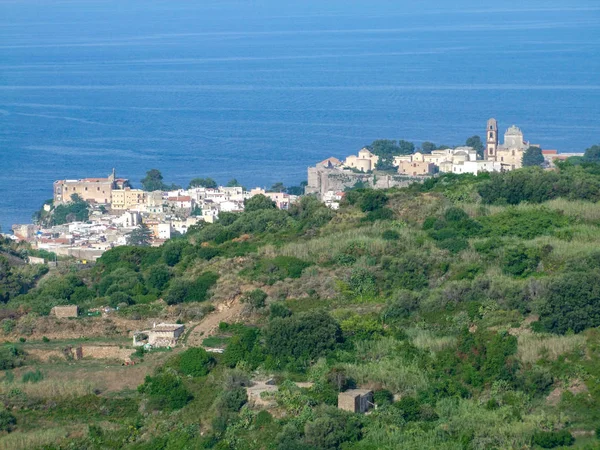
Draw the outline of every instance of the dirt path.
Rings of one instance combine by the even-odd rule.
[[[220,322],[235,322],[242,312],[243,306],[238,298],[236,300],[229,302],[220,304],[216,306],[216,311],[207,316],[193,328],[188,337],[186,343],[187,346],[201,346],[204,339],[209,336],[215,333],[218,328]]]

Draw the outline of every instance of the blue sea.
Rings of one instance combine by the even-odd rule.
[[[306,167],[331,155],[342,157],[379,137],[461,145],[472,134],[484,135],[487,118],[496,117],[502,131],[514,123],[522,128],[528,141],[565,152],[580,151],[600,141],[600,3],[596,0],[497,0],[489,3],[478,0],[246,0],[0,0],[0,223],[5,231],[14,223],[29,222],[32,212],[51,196],[55,179],[108,175],[112,168],[138,186],[147,169],[160,168],[166,181],[185,184],[193,177],[212,177],[223,183],[234,177],[247,186],[269,186],[279,180],[290,186],[306,179]]]

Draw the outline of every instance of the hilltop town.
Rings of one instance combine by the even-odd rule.
[[[282,210],[286,210],[298,197],[284,192],[269,192],[261,188],[247,190],[241,186],[224,186],[196,187],[149,191],[132,188],[129,179],[118,178],[114,169],[108,177],[58,180],[54,184],[53,202],[44,205],[40,217],[50,219],[57,208],[81,203],[86,212],[84,220],[79,220],[76,214],[66,215],[65,223],[53,224],[52,220],[39,220],[37,224],[13,225],[13,232],[16,239],[29,242],[35,249],[48,251],[60,256],[74,257],[79,260],[94,261],[110,248],[127,245],[130,234],[142,225],[148,229],[148,245],[159,246],[172,237],[185,234],[191,227],[204,223],[214,223],[220,214],[240,212],[244,210],[245,201],[259,195],[266,197]]]
[[[72,257],[82,261],[94,261],[111,248],[128,244],[132,232],[141,226],[148,229],[148,245],[159,246],[172,237],[184,234],[192,227],[215,222],[222,213],[238,213],[244,210],[245,202],[259,194],[274,202],[277,208],[287,210],[299,197],[286,192],[281,184],[270,191],[260,188],[248,190],[236,184],[218,187],[214,181],[196,186],[192,183],[187,189],[159,184],[146,189],[134,189],[127,178],[118,178],[114,169],[107,178],[60,179],[53,184],[53,202],[44,205],[38,216],[38,224],[13,225],[14,238],[30,243],[35,249],[48,251],[60,256]],[[437,146],[427,142],[417,149],[413,143],[379,140],[342,160],[331,157],[309,168],[304,193],[315,195],[330,208],[337,209],[347,190],[359,187],[382,189],[405,186],[444,173],[477,175],[486,172],[505,172],[521,168],[527,152],[538,153],[538,165],[552,169],[555,160],[583,154],[560,154],[555,150],[542,150],[540,145],[527,142],[520,128],[513,125],[504,133],[504,142],[500,144],[497,120],[491,119],[487,121],[485,145],[477,135],[469,139],[466,145],[454,147]],[[61,207],[70,211],[59,224],[50,220]],[[73,213],[75,204],[79,204],[83,217]],[[149,174],[161,174],[154,168]]]
[[[347,156],[343,161],[335,157],[331,157],[308,169],[308,184],[306,190],[306,194],[316,194],[328,204],[336,208],[342,191],[357,186],[365,186],[381,189],[393,187],[404,187],[440,173],[469,174],[475,175],[485,172],[508,172],[523,167],[523,159],[526,152],[537,153],[540,159],[537,165],[547,168],[553,168],[555,160],[563,160],[572,156],[581,156],[583,153],[560,153],[556,150],[542,149],[540,145],[527,142],[520,128],[514,125],[510,126],[504,134],[504,142],[500,143],[497,119],[488,119],[485,135],[485,144],[478,135],[467,140],[467,145],[454,147],[442,146],[438,147],[428,142],[422,144],[422,149],[415,149],[414,144],[401,141],[398,146],[392,141],[375,141],[371,146],[363,148],[355,155]],[[374,147],[384,147],[379,150]]]

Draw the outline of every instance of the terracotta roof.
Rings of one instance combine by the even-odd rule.
[[[547,155],[553,155],[558,154],[558,151],[556,150],[542,150],[542,154]]]
[[[170,197],[166,200],[171,201],[179,201],[183,202],[187,201],[191,201],[191,197],[189,196],[181,196],[177,197]]]

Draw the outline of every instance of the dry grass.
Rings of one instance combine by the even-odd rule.
[[[0,384],[0,394],[7,394],[14,389],[18,389],[30,398],[41,399],[49,399],[54,400],[74,398],[84,396],[89,394],[93,394],[94,388],[91,383],[82,380],[72,381],[50,379],[46,379],[36,383],[24,383],[16,381],[12,383],[4,383]]]
[[[554,360],[559,356],[576,350],[585,346],[585,337],[582,335],[558,336],[552,335],[528,334],[522,334],[518,336],[518,350],[517,354],[521,361],[525,363],[534,363],[543,357]]]
[[[417,328],[411,328],[406,330],[407,335],[410,337],[412,343],[415,347],[433,352],[437,352],[454,345],[456,341],[456,338],[451,336],[437,336],[432,332],[428,330]]]
[[[68,437],[68,429],[61,427],[57,428],[45,429],[27,432],[13,432],[0,438],[0,450],[27,450],[52,445]]]

